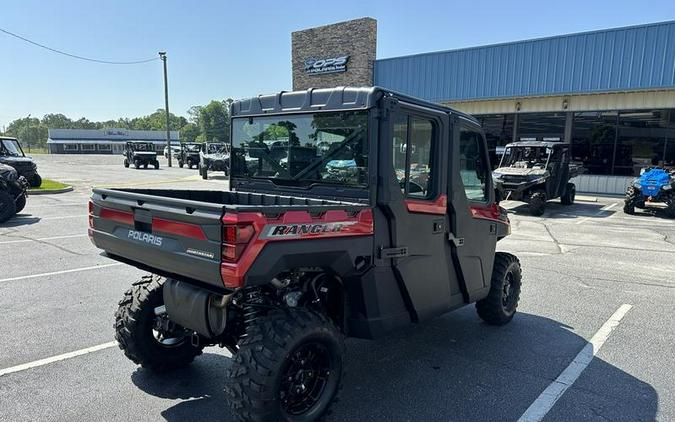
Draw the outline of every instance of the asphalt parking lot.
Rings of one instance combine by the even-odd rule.
[[[343,391],[330,420],[341,421],[388,420],[418,421],[517,420],[552,386],[560,385],[560,373],[579,362],[580,353],[601,330],[622,305],[632,305],[603,343],[594,342],[597,354],[545,416],[546,421],[595,420],[675,420],[675,222],[654,214],[624,215],[620,198],[588,198],[568,207],[552,201],[543,217],[530,217],[519,203],[506,201],[502,204],[509,209],[514,234],[499,244],[499,249],[517,254],[523,266],[523,287],[519,312],[510,325],[496,329],[481,322],[471,306],[376,341],[348,340],[347,371]],[[159,377],[140,369],[125,358],[113,341],[112,316],[125,289],[143,273],[102,256],[86,237],[86,205],[91,186],[102,185],[224,189],[228,184],[222,176],[203,182],[195,170],[168,168],[163,160],[160,170],[123,169],[121,157],[37,156],[38,165],[44,177],[66,181],[77,188],[71,193],[30,197],[24,212],[0,227],[0,303],[0,421],[35,420],[175,421],[182,420],[231,421],[222,388],[229,352],[209,348],[191,367]]]

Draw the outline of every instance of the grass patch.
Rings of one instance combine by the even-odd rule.
[[[68,187],[69,185],[56,181],[47,179],[43,179],[42,182],[41,186],[37,188],[30,188],[29,191],[55,190],[62,189]]]

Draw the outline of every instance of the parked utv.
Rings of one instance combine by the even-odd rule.
[[[13,167],[4,164],[0,164],[0,223],[3,223],[16,214],[22,211],[26,203],[26,192],[29,187],[29,182],[23,176],[19,176],[17,172]]]
[[[326,412],[339,391],[343,372],[344,337],[377,338],[395,329],[421,322],[474,302],[479,316],[489,324],[504,325],[514,318],[521,288],[521,268],[515,255],[495,251],[497,241],[511,233],[507,214],[495,201],[484,133],[474,118],[445,107],[378,88],[334,88],[282,93],[234,102],[231,107],[231,191],[139,189],[94,189],[89,205],[90,239],[110,257],[153,273],[131,282],[115,316],[116,339],[127,357],[143,367],[160,372],[187,365],[207,346],[220,345],[234,354],[225,390],[234,414],[242,420],[315,420]],[[337,166],[335,160],[353,161],[353,165]]]
[[[178,164],[181,169],[186,164],[191,170],[195,166],[199,167],[200,157],[200,153],[202,144],[198,143],[181,143],[181,147],[180,152],[178,156]]]
[[[543,214],[548,200],[560,198],[562,205],[570,205],[574,202],[576,190],[575,185],[568,180],[584,172],[581,164],[570,160],[570,145],[558,142],[530,141],[520,141],[506,145],[499,167],[493,171],[493,179],[497,190],[496,194],[502,199],[506,199],[526,202],[532,215],[539,216]]]
[[[222,171],[225,175],[229,175],[230,159],[229,144],[221,143],[206,143],[201,145],[199,169],[200,174],[204,180],[208,180],[208,171]]]
[[[20,144],[16,138],[8,137],[0,137],[0,164],[8,165],[12,167],[17,171],[19,175],[27,179],[31,187],[39,187],[42,183],[42,179],[37,170],[37,166],[31,157],[26,157]]]
[[[624,206],[624,212],[627,214],[635,214],[635,208],[644,209],[657,203],[665,204],[665,212],[668,217],[675,218],[675,169],[667,169],[660,167],[649,167],[641,170],[641,175],[632,182],[632,185],[627,188]]]
[[[155,169],[159,169],[159,162],[157,158],[157,154],[153,143],[146,142],[127,141],[123,153],[125,157],[124,160],[124,167],[128,168],[132,163],[137,170],[141,167],[147,169],[149,165],[153,165]]]

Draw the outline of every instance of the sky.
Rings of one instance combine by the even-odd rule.
[[[340,0],[336,1],[224,1],[136,0],[76,1],[0,0],[0,27],[45,45],[82,56],[111,61],[129,61],[155,57],[158,51],[167,51],[169,80],[170,111],[183,116],[192,105],[203,105],[214,99],[242,98],[291,89],[291,31],[368,16],[378,20],[377,58],[383,58],[639,24],[675,20],[675,0],[606,1],[572,0],[551,2],[542,0],[510,1],[397,1]],[[27,116],[40,117],[48,113],[62,113],[73,119],[84,117],[95,121],[147,115],[164,106],[162,70],[160,61],[130,66],[96,64],[61,56],[0,33],[0,129],[14,119]]]

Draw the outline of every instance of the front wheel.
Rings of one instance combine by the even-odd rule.
[[[183,162],[179,160],[179,161],[178,163],[180,168],[183,168],[184,164]]]
[[[561,203],[564,205],[571,205],[574,203],[576,191],[575,185],[572,183],[567,183],[565,190],[562,197],[561,198]]]
[[[42,179],[40,175],[36,173],[29,178],[29,183],[31,187],[35,188],[40,187],[42,183]]]
[[[140,161],[139,160],[135,160],[134,163],[134,167],[137,169],[139,169],[141,165]]]
[[[546,193],[542,191],[535,191],[530,197],[528,203],[530,214],[534,216],[540,216],[544,214],[546,205]]]
[[[633,188],[629,187],[625,197],[623,210],[625,214],[634,215],[636,206],[640,201],[641,194]]]
[[[130,164],[129,163],[128,159],[125,158],[124,161],[124,167],[127,168],[128,168]]]
[[[15,213],[20,213],[24,208],[25,207],[27,198],[25,193],[24,193],[15,199]]]
[[[208,178],[208,168],[206,167],[200,166],[199,170],[203,180],[207,180]]]
[[[159,161],[155,161],[154,163],[154,167],[155,169],[159,169],[160,166]]]
[[[162,291],[164,278],[154,275],[148,275],[135,282],[132,288],[125,292],[124,298],[119,302],[119,306],[115,316],[115,337],[127,358],[136,363],[155,372],[164,372],[187,365],[193,361],[195,357],[202,353],[202,347],[194,346],[191,341],[191,333],[172,322],[164,320],[166,316],[155,314],[155,309],[163,305],[163,295]]]
[[[0,190],[0,224],[10,219],[16,212],[16,207],[14,199],[9,193],[3,190]]]
[[[675,194],[672,194],[666,198],[665,202],[667,206],[665,210],[666,215],[670,218],[675,218]]]
[[[502,252],[496,252],[495,257],[491,281],[490,290],[487,297],[476,302],[476,309],[479,317],[489,324],[494,325],[503,325],[511,321],[516,311],[518,305],[521,288],[521,281],[522,277],[520,264],[517,256]]]
[[[318,419],[327,412],[339,391],[342,379],[344,345],[342,335],[328,318],[306,309],[297,308],[290,310],[275,310],[253,322],[247,329],[247,335],[238,344],[239,349],[227,374],[226,394],[234,414],[243,421],[275,421],[280,420],[309,421]]]

